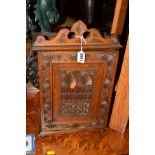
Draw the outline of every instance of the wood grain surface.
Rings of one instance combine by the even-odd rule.
[[[34,133],[36,137],[36,153],[32,155],[46,155],[47,151],[52,150],[56,152],[56,155],[128,155],[129,151],[128,150],[129,144],[128,129],[123,135],[110,129],[108,129],[104,132],[96,131],[85,131],[73,133],[61,134],[57,134],[50,136],[49,136],[42,138],[38,135],[38,108],[40,104],[39,101],[39,92],[35,91],[33,92],[31,88],[31,85],[28,85],[27,90],[27,107],[26,111],[27,116],[26,123],[26,132],[27,134]]]
[[[128,5],[128,0],[117,0],[115,10],[113,21],[112,25],[111,34],[114,34],[121,35],[123,30],[125,18]]]
[[[124,133],[125,130],[128,122],[129,112],[129,41],[126,46],[125,54],[122,66],[122,68],[120,76],[118,83],[118,87],[117,87],[115,99],[112,113],[110,123],[109,125],[111,129],[113,129],[122,133]]]

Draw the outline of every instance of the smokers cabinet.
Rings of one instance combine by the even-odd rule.
[[[118,58],[120,45],[118,40],[116,36],[112,35],[107,38],[103,38],[99,32],[99,31],[93,28],[87,29],[86,25],[82,21],[78,20],[72,27],[71,30],[65,29],[60,30],[56,37],[52,39],[46,40],[44,36],[38,36],[34,43],[33,50],[37,52],[38,54],[39,81],[40,85],[40,135],[47,135],[57,133],[70,132],[82,130],[94,130],[98,129],[103,130],[106,128],[114,82]],[[77,62],[77,54],[81,48],[81,41],[80,36],[82,36],[85,38],[86,44],[83,43],[83,50],[85,53],[85,62],[81,63]]]

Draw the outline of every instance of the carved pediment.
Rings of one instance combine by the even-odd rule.
[[[110,38],[108,39],[103,38],[98,30],[94,28],[88,29],[87,28],[86,24],[85,24],[80,20],[73,24],[71,30],[65,28],[60,30],[55,38],[49,39],[51,40],[46,40],[44,36],[38,36],[34,44],[34,46],[53,46],[70,45],[80,45],[81,41],[80,37],[83,36],[85,38],[86,44],[87,45],[94,45],[99,44],[108,45],[113,44],[119,45],[119,43],[116,37],[114,36],[110,36]]]

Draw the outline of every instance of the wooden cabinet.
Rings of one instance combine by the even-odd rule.
[[[38,52],[39,75],[40,87],[40,97],[41,107],[40,111],[41,121],[41,130],[40,135],[46,135],[51,134],[59,132],[69,132],[81,130],[86,129],[99,129],[104,130],[106,127],[114,81],[120,45],[118,40],[116,36],[112,36],[108,39],[102,38],[99,32],[95,29],[87,29],[86,25],[81,21],[77,21],[70,30],[66,29],[62,29],[55,38],[50,40],[46,40],[44,36],[38,36],[38,37],[33,46],[33,50]],[[81,44],[80,36],[84,37],[86,42],[83,46],[83,50],[85,53],[85,63],[81,63],[77,62],[77,54],[80,50]]]

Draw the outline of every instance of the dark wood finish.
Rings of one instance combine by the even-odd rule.
[[[41,138],[38,134],[38,109],[40,105],[39,102],[39,96],[38,92],[34,91],[32,91],[28,84],[27,88],[27,92],[26,111],[26,133],[28,134],[33,133],[35,134],[36,142],[36,153],[32,155],[46,155],[46,152],[51,150],[55,151],[56,155],[109,155],[128,155],[129,153],[129,133],[127,129],[126,131],[123,135],[110,129],[106,129],[106,131],[105,132],[95,131],[85,131],[73,133],[58,134],[46,136],[47,137]]]
[[[109,126],[110,126],[110,128],[122,133],[124,133],[128,122],[129,112],[129,43],[127,43],[126,47],[125,54],[122,66],[120,77],[118,82],[118,86],[117,86],[115,99],[113,109]]]
[[[81,130],[88,129],[98,129],[103,130],[106,128],[109,110],[115,75],[119,51],[117,50],[121,47],[118,40],[116,36],[112,36],[108,39],[103,38],[100,34],[99,31],[93,28],[88,30],[86,26],[82,21],[78,21],[72,26],[71,31],[67,29],[62,29],[55,38],[50,40],[46,40],[42,35],[38,37],[34,44],[33,50],[38,52],[39,75],[40,85],[41,121],[41,135],[46,135],[55,133],[59,132],[68,132]],[[76,61],[77,53],[80,49],[80,45],[81,41],[79,36],[84,36],[86,41],[86,45],[83,45],[83,49],[86,55],[86,59],[84,64],[79,63]],[[71,35],[72,31],[72,35],[71,39],[67,36]]]

